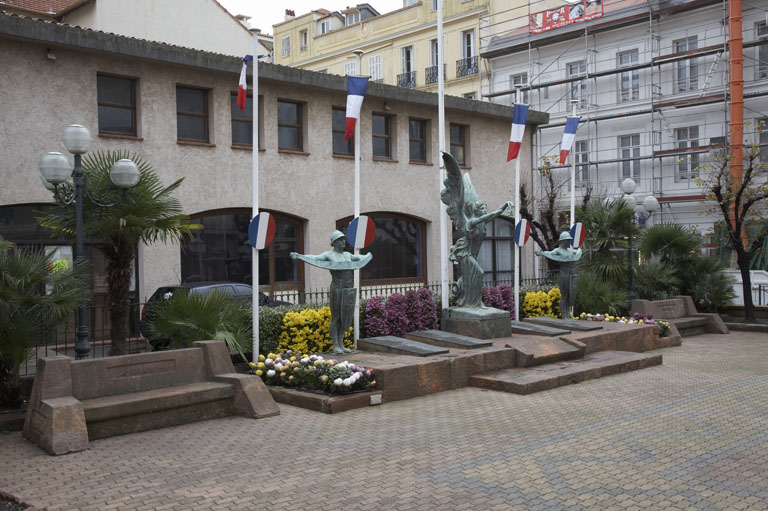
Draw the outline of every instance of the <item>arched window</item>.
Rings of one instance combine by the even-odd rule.
[[[360,254],[374,253],[373,260],[361,270],[361,283],[372,285],[396,282],[404,283],[417,282],[426,283],[426,223],[413,217],[385,212],[375,212],[365,214],[373,219],[376,229],[375,237],[371,245],[362,250]],[[345,232],[352,217],[337,221],[337,228]]]
[[[203,229],[194,231],[193,238],[185,243],[181,251],[182,281],[228,281],[252,284],[252,248],[248,241],[248,229],[251,218],[251,210],[246,208],[232,208],[198,213],[190,216],[190,222],[203,225]],[[276,232],[272,243],[266,249],[259,251],[259,286],[265,290],[282,289],[302,289],[304,277],[300,265],[289,257],[290,251],[303,252],[303,238],[302,219],[274,212],[270,212],[276,220]]]
[[[507,283],[512,283],[513,277],[513,269],[514,247],[513,243],[514,225],[512,221],[502,217],[498,217],[486,225],[486,236],[481,246],[478,257],[478,261],[484,271],[484,285]]]

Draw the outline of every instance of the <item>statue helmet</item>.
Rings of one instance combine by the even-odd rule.
[[[573,239],[569,231],[563,231],[560,236],[558,241],[571,240]]]
[[[339,230],[335,230],[330,236],[330,240],[331,246],[337,240],[341,238],[346,238],[345,234]]]

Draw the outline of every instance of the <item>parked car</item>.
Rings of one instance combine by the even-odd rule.
[[[168,347],[168,340],[152,340],[149,324],[154,306],[158,303],[171,298],[177,293],[191,293],[203,296],[215,290],[226,295],[230,296],[244,304],[251,302],[253,293],[252,285],[230,282],[193,282],[159,287],[150,297],[145,304],[141,312],[140,327],[141,334],[148,339],[154,348]],[[275,307],[292,304],[290,302],[272,299],[265,293],[259,291],[259,306],[264,307]]]

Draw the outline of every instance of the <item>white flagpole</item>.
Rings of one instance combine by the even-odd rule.
[[[572,144],[570,152],[571,158],[571,188],[570,211],[570,221],[571,227],[576,222],[575,215],[575,177],[576,161],[574,149],[575,139]],[[577,117],[577,108],[578,100],[573,98],[572,103],[572,116]]]
[[[515,321],[519,321],[519,313],[521,305],[519,298],[519,286],[520,280],[519,276],[520,264],[520,256],[521,252],[520,247],[517,243],[514,243],[515,254],[514,265],[514,285]],[[520,220],[520,165],[521,155],[519,154],[515,161],[515,188],[514,211],[514,224],[516,228]],[[515,104],[521,99],[521,84],[516,85]],[[523,139],[524,137],[524,129],[523,131]]]
[[[259,184],[258,175],[259,171],[258,118],[258,37],[253,33],[253,77],[252,116],[252,218],[259,214]],[[252,288],[253,292],[252,307],[253,349],[252,358],[254,363],[258,363],[259,349],[259,250],[252,248]]]
[[[446,150],[445,131],[444,72],[443,16],[443,0],[437,0],[437,24],[438,74],[438,116],[439,176],[438,191],[442,190],[446,176],[446,171],[442,156],[442,152]],[[449,305],[449,269],[448,246],[449,235],[447,207],[439,198],[440,208],[440,256],[441,292],[442,308],[446,309]]]
[[[355,126],[354,133],[354,218],[360,217],[360,133],[362,118],[362,107],[361,112]],[[354,314],[354,331],[353,335],[354,349],[357,350],[360,328],[359,330],[360,310],[360,269],[354,270],[354,286],[356,290],[356,298]],[[362,50],[354,50],[353,52],[356,56],[356,74],[361,75],[361,60]],[[355,247],[353,252],[359,255],[360,249]]]

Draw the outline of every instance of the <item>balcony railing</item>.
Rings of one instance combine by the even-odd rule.
[[[430,84],[437,83],[438,79],[438,66],[432,66],[425,69],[425,83]],[[443,76],[446,77],[447,73],[447,66],[444,64]]]
[[[456,76],[461,77],[478,74],[479,57],[477,56],[461,59],[456,61],[457,67]]]
[[[399,74],[397,78],[397,85],[401,87],[412,88],[416,87],[416,71],[413,71],[405,73]]]

